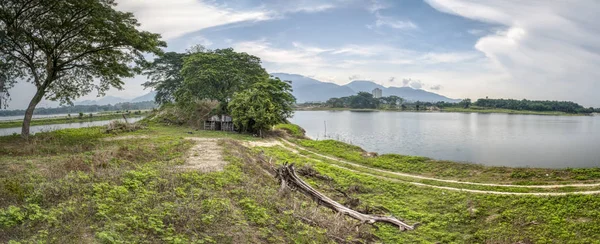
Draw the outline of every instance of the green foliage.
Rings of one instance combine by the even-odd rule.
[[[589,113],[593,112],[593,109],[587,109],[580,105],[576,103],[567,101],[542,101],[530,100],[522,99],[524,100],[506,99],[490,99],[487,98],[483,99],[479,99],[473,104],[480,107],[489,108],[506,109],[517,110],[540,111],[552,111],[570,113]]]
[[[172,104],[166,104],[152,114],[148,116],[150,121],[154,121],[170,125],[185,125],[197,128],[202,128],[204,121],[208,119],[211,115],[215,114],[219,104],[215,101],[203,100],[193,100],[195,101],[190,101],[184,106],[179,106]]]
[[[527,243],[597,243],[600,231],[600,213],[596,210],[600,205],[600,198],[592,195],[571,195],[555,197],[523,196],[504,196],[484,194],[476,194],[425,187],[416,186],[400,181],[387,180],[340,168],[328,161],[298,155],[281,148],[272,147],[257,149],[280,162],[296,163],[300,165],[309,164],[320,173],[332,178],[332,182],[311,179],[311,185],[326,195],[335,196],[337,192],[332,189],[344,189],[361,188],[370,190],[353,192],[351,197],[361,199],[357,209],[373,209],[373,205],[385,207],[385,213],[401,218],[410,223],[421,222],[420,226],[414,231],[399,233],[397,229],[383,224],[373,231],[381,243],[514,243],[522,242]]]
[[[183,67],[183,60],[189,54],[172,52],[168,52],[161,55],[152,62],[144,74],[147,75],[150,80],[142,85],[146,88],[153,88],[156,92],[155,102],[160,105],[175,102],[175,92],[182,87],[183,80],[183,76],[180,74]]]
[[[278,124],[274,126],[274,129],[278,129],[286,131],[289,134],[295,137],[299,138],[303,138],[305,137],[305,133],[304,129],[297,125],[289,123],[285,123],[287,124]]]
[[[9,68],[5,70],[9,79],[14,80],[22,79],[34,83],[36,91],[27,110],[23,125],[22,136],[29,136],[29,121],[37,104],[44,98],[69,103],[74,99],[96,90],[102,94],[111,87],[122,88],[122,77],[132,77],[139,72],[139,67],[145,62],[144,53],[161,53],[160,47],[166,46],[165,42],[159,40],[160,35],[138,30],[139,25],[133,14],[115,10],[116,3],[112,0],[77,0],[47,1],[5,0],[0,9],[0,30],[3,34],[3,43],[0,47],[0,58]]]
[[[181,73],[184,79],[182,88],[177,90],[175,96],[177,103],[183,106],[197,99],[202,99],[215,100],[221,103],[220,109],[220,113],[227,113],[227,107],[228,101],[232,99],[234,93],[245,90],[255,83],[263,80],[269,77],[268,73],[261,67],[259,58],[245,53],[238,53],[229,47],[228,49],[206,50],[201,50],[188,56],[184,60],[183,66]]]
[[[295,98],[291,93],[291,82],[283,81],[276,77],[274,78],[267,78],[254,84],[248,89],[236,93],[229,104],[229,110],[235,125],[243,131],[263,133],[262,131],[267,130],[276,124],[285,122],[287,118],[291,117],[293,113],[292,107],[295,102]]]

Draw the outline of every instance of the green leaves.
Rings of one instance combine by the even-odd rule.
[[[226,113],[228,100],[229,101],[235,92],[240,91],[249,87],[253,84],[269,77],[268,73],[261,67],[259,58],[245,53],[238,53],[230,49],[204,50],[189,55],[185,59],[181,73],[184,79],[182,88],[177,91],[175,95],[176,101],[180,104],[184,104],[197,99],[205,99],[220,101],[222,113]]]
[[[274,125],[285,122],[287,118],[291,117],[293,113],[292,107],[295,102],[295,98],[291,93],[291,84],[286,81],[282,81],[277,77],[266,79],[253,85],[250,89],[236,93],[229,104],[229,109],[235,125],[243,131],[254,132],[261,132],[269,129]]]
[[[42,98],[70,103],[75,99],[96,90],[100,95],[112,87],[122,89],[123,83],[122,78],[131,77],[140,72],[140,65],[145,63],[144,53],[162,53],[160,47],[165,47],[166,43],[160,40],[160,35],[138,30],[139,24],[132,14],[115,10],[116,3],[112,0],[65,0],[57,1],[35,0],[2,0],[0,10],[0,32],[4,33],[0,47],[0,59],[7,72],[0,84],[7,84],[21,80],[32,82],[37,88],[36,94],[33,98],[27,114],[31,114]],[[24,120],[23,135],[27,136],[30,117]],[[6,97],[8,93],[2,93],[2,98]]]

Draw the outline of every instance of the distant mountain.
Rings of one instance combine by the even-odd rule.
[[[146,94],[135,98],[130,101],[131,102],[139,102],[150,101],[154,101],[156,95],[156,91],[152,91],[152,92]]]
[[[311,102],[316,102],[325,101],[330,98],[335,97],[340,97],[353,95],[357,92],[348,87],[344,87],[333,83],[324,82],[303,76],[299,75],[282,73],[274,73],[270,75],[278,77],[283,80],[288,80],[292,81],[293,94],[296,98],[298,103]]]
[[[75,105],[106,105],[110,104],[114,105],[115,104],[129,101],[128,99],[112,96],[105,96],[97,100],[87,100],[79,102],[76,102]]]
[[[154,101],[154,98],[156,94],[157,93],[153,91],[151,92],[146,94],[135,98],[133,99],[128,99],[112,96],[105,96],[97,100],[86,100],[79,102],[75,102],[75,105],[110,105],[108,104],[114,105],[118,103],[131,102],[135,102]]]
[[[382,89],[383,96],[395,95],[403,98],[409,101],[436,102],[440,101],[449,102],[459,102],[461,99],[453,99],[434,93],[419,89],[415,89],[408,87],[385,87],[368,80],[355,80],[345,85],[341,86],[333,83],[323,82],[300,75],[283,73],[275,73],[271,74],[283,80],[292,80],[293,94],[296,98],[298,103],[309,102],[322,102],[326,101],[330,98],[337,97],[350,96],[362,91],[371,93],[373,89],[378,88]]]
[[[371,93],[375,88],[379,88],[383,90],[387,89],[386,88],[382,86],[371,81],[363,80],[355,80],[345,85],[344,86],[348,87],[355,91],[355,93],[362,92],[366,92]]]

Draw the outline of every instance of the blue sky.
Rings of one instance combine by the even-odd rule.
[[[309,0],[229,0],[168,0],[117,0],[120,10],[133,12],[146,30],[161,33],[169,45],[169,51],[183,51],[193,45],[201,44],[211,49],[231,47],[260,57],[269,72],[295,73],[338,84],[345,84],[354,79],[367,79],[386,86],[409,86],[439,93],[454,98],[466,98],[495,97],[523,99],[573,100],[587,106],[600,106],[600,96],[596,95],[600,87],[600,24],[600,3],[596,0],[563,1],[543,0],[344,0],[319,1]],[[124,91],[111,90],[107,94],[130,98],[146,93],[139,85],[145,81],[145,76],[128,80]],[[25,100],[26,95],[13,100],[12,107],[19,107]],[[29,90],[22,84],[15,88],[18,92]],[[95,99],[94,93],[81,99]]]

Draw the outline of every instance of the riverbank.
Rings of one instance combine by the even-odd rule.
[[[70,123],[78,123],[98,121],[106,120],[119,119],[123,118],[123,113],[101,113],[99,114],[92,114],[91,118],[89,114],[85,114],[80,117],[76,115],[69,117],[70,116],[54,117],[50,118],[32,119],[30,126],[43,125],[61,124]],[[22,120],[17,121],[13,120],[11,121],[0,121],[0,128],[14,128],[22,126]],[[137,118],[145,116],[150,112],[148,111],[142,111],[139,113],[131,113],[125,114],[125,118]]]
[[[511,114],[534,115],[543,115],[566,116],[589,116],[592,114],[574,113],[557,112],[549,111],[535,111],[517,110],[503,109],[481,108],[445,108],[438,110],[421,110],[407,109],[403,110],[399,109],[363,109],[341,108],[312,107],[310,108],[295,108],[295,111],[352,111],[367,112],[382,111],[405,112],[423,112],[427,113],[436,112],[461,113],[488,113]]]
[[[16,241],[25,242],[162,242],[263,243],[332,243],[341,241],[374,243],[538,243],[549,242],[572,243],[593,243],[600,239],[599,196],[579,193],[597,190],[595,186],[579,186],[548,188],[524,188],[520,186],[491,186],[422,179],[392,174],[398,165],[418,176],[429,176],[442,168],[443,162],[422,161],[409,156],[368,156],[359,148],[338,142],[303,140],[301,129],[294,125],[276,126],[295,135],[278,138],[261,139],[247,135],[214,131],[198,131],[185,127],[165,126],[151,123],[144,129],[128,133],[106,134],[103,127],[61,130],[33,135],[27,142],[18,136],[0,137],[0,205],[0,242]],[[317,206],[311,199],[295,191],[277,194],[280,186],[268,169],[287,162],[295,164],[299,175],[318,191],[351,208],[369,214],[392,215],[411,224],[422,223],[415,231],[402,232],[389,225],[379,224],[374,228]],[[447,165],[446,176],[435,175],[436,179],[484,180],[496,182],[488,173],[477,175],[477,167],[456,163]],[[592,179],[578,180],[575,175],[568,175],[570,183],[591,183]],[[383,171],[386,162],[392,162],[388,170]],[[339,160],[345,151],[348,159]],[[542,180],[548,185],[555,180]],[[486,168],[490,173],[499,169]],[[535,177],[525,179],[533,183]],[[497,177],[506,176],[506,171]]]

